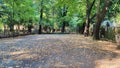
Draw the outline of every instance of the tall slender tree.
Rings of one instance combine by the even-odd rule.
[[[90,20],[90,15],[91,15],[92,9],[94,5],[96,0],[93,0],[93,2],[91,4],[89,0],[86,0],[86,22],[85,22],[84,35],[87,36],[89,35],[89,26],[90,26],[90,21],[92,21]],[[92,18],[91,19],[92,19]]]
[[[65,17],[67,14],[67,8],[65,4],[62,10],[62,17]],[[63,20],[61,32],[64,33],[65,31],[66,22],[67,21]]]
[[[43,0],[41,0],[41,3],[40,8],[41,6],[40,11],[40,15],[39,28],[39,34],[43,33],[42,32],[42,25],[41,25],[43,18]]]

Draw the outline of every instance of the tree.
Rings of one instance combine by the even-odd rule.
[[[20,25],[29,26],[27,25],[31,24],[30,20],[32,20],[32,23],[35,21],[36,17],[36,8],[34,6],[33,1],[29,0],[8,0],[10,1],[7,0],[2,1],[4,2],[4,6],[5,6],[4,10],[6,13],[6,15],[7,19],[6,17],[7,22],[3,24],[7,24],[10,28],[10,31],[13,32],[14,31],[13,27],[15,26],[13,25],[18,25],[18,31],[20,30],[20,26],[19,28]]]
[[[94,5],[96,0],[92,0],[94,1],[90,4],[89,2],[91,1],[87,0],[86,1],[86,20],[85,24],[84,35],[87,36],[89,35],[89,29],[90,23],[91,19],[90,21],[90,17],[92,10],[92,9]]]
[[[42,27],[41,23],[43,18],[43,0],[41,0],[41,4],[40,7],[41,5],[40,12],[40,16],[39,29],[39,34],[43,33],[42,32]]]
[[[102,22],[106,14],[106,12],[107,12],[109,8],[108,8],[110,5],[111,1],[109,0],[104,0],[106,1],[100,0],[98,0],[97,5],[96,17],[96,21],[95,25],[94,34],[93,38],[96,40],[99,40],[100,39],[99,35],[101,22]]]
[[[57,17],[58,17],[57,21],[60,23],[61,27],[61,32],[64,33],[65,31],[65,26],[66,28],[69,24],[74,15],[79,13],[79,9],[77,8],[79,8],[78,4],[79,6],[78,2],[80,1],[76,0],[58,0],[57,2],[57,6],[56,6],[58,10],[57,13]],[[73,11],[73,9],[74,9],[74,10]],[[59,19],[59,20],[58,21],[58,19]]]
[[[62,11],[62,17],[65,17],[67,14],[67,8],[65,4]],[[66,22],[67,21],[63,20],[61,32],[64,33],[65,31]]]

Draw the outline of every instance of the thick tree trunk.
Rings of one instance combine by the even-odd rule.
[[[98,13],[96,19],[95,28],[93,32],[94,32],[93,36],[94,34],[94,39],[99,40],[100,38],[100,33],[99,35],[100,30],[100,26],[102,21],[102,19],[101,19],[99,14]]]
[[[104,4],[104,8],[103,6],[102,11],[100,11],[101,7],[100,9],[101,3],[100,5],[101,1],[102,0],[99,0],[97,8],[99,9],[97,9],[97,13],[96,16],[97,14],[96,18],[96,22],[94,32],[93,39],[98,40],[100,39],[100,34],[99,36],[100,31],[100,27],[101,23],[103,20],[105,16],[107,11],[110,4],[110,0],[105,0]]]

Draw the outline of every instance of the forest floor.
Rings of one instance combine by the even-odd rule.
[[[10,38],[0,39],[0,68],[120,68],[120,50],[116,49],[117,46],[116,43],[114,43],[106,41],[93,41],[91,37],[84,37],[83,35],[73,34],[45,34],[43,35],[35,35],[23,36],[12,38]]]

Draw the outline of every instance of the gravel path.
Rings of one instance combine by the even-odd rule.
[[[4,39],[0,39],[0,68],[98,68],[97,65],[99,66],[98,64],[99,60],[107,59],[110,61],[115,58],[119,56],[120,55],[113,51],[115,47],[113,43],[109,42],[101,41],[93,41],[90,37],[86,38],[81,35],[73,34],[49,34],[51,35],[46,34],[44,35],[32,35],[19,37],[13,38]],[[108,49],[104,48],[106,47],[110,49]],[[106,67],[101,67],[104,68]]]

